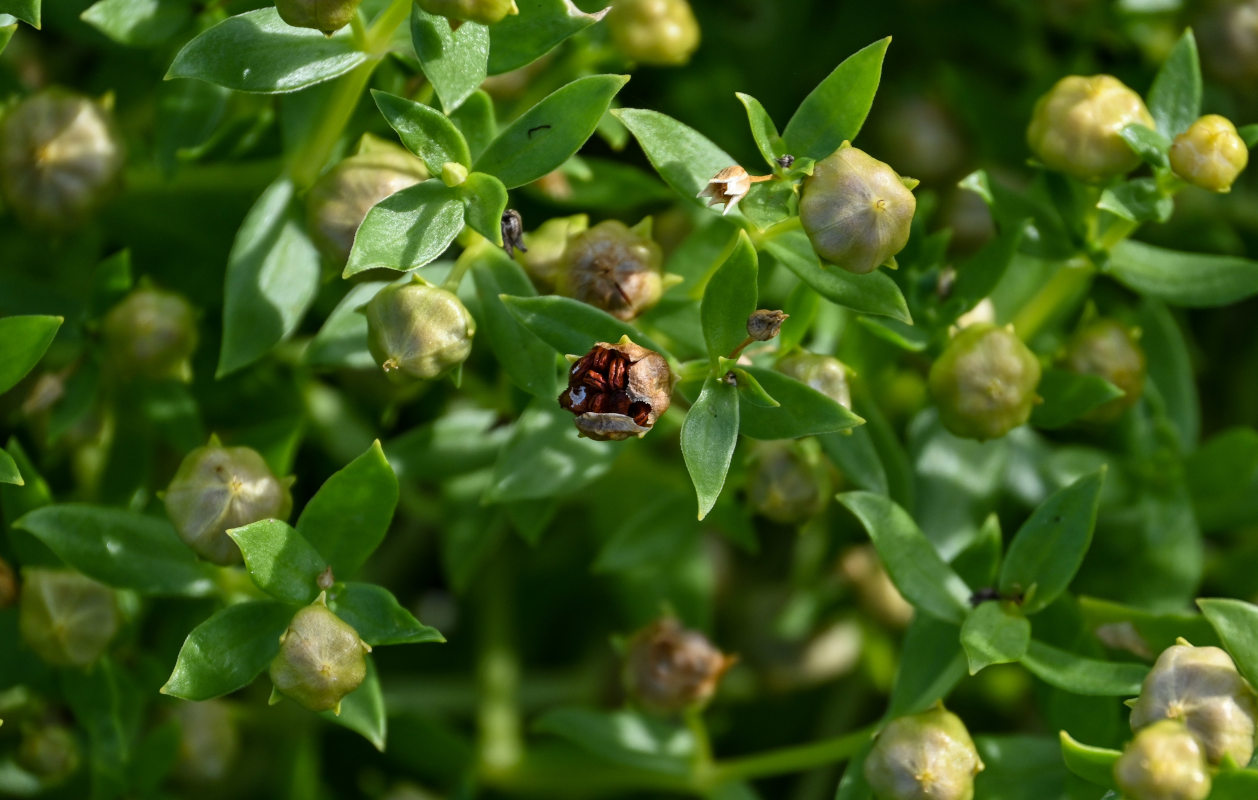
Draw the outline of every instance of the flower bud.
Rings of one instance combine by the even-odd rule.
[[[277,479],[259,454],[248,447],[222,447],[214,438],[209,445],[194,449],[184,458],[164,495],[166,510],[181,539],[201,557],[216,564],[227,565],[240,562],[241,554],[237,545],[227,534],[228,530],[266,519],[286,519],[292,508],[290,481]]]
[[[431,14],[445,16],[452,20],[476,22],[485,25],[490,25],[500,21],[507,16],[520,14],[515,0],[417,0],[419,7]]]
[[[181,730],[179,753],[176,771],[179,776],[191,782],[222,780],[230,773],[239,751],[240,738],[236,723],[233,719],[230,704],[221,700],[209,700],[200,702],[180,702],[173,711]]]
[[[1114,765],[1114,775],[1116,784],[1128,800],[1205,800],[1210,794],[1211,784],[1205,757],[1199,742],[1181,722],[1170,720],[1161,720],[1139,731]]]
[[[778,336],[782,324],[790,316],[780,310],[758,309],[749,316],[746,327],[749,337],[755,341],[768,341]]]
[[[602,441],[644,436],[671,403],[672,374],[666,360],[658,353],[633,343],[625,336],[616,344],[598,343],[584,356],[573,363],[569,375],[569,386],[559,396],[560,406],[576,415],[575,424],[581,436]]]
[[[1180,643],[1164,650],[1143,683],[1140,696],[1133,705],[1130,720],[1132,729],[1137,731],[1162,719],[1181,720],[1204,747],[1207,760],[1217,766],[1227,755],[1238,765],[1247,765],[1254,751],[1255,717],[1258,713],[1258,700],[1249,684],[1238,672],[1233,661],[1225,651],[1216,647],[1195,647],[1180,639]]]
[[[18,588],[16,576],[11,566],[4,559],[0,558],[0,610],[10,607],[17,600]]]
[[[700,27],[687,0],[615,0],[606,22],[615,46],[629,59],[646,65],[663,66],[679,66],[686,63],[700,43]]]
[[[35,228],[66,230],[82,224],[115,189],[123,166],[123,149],[110,111],[102,105],[80,95],[58,90],[48,90],[25,99],[6,115],[0,128],[0,196],[25,224]]]
[[[1155,123],[1140,96],[1111,75],[1068,76],[1060,80],[1036,102],[1027,134],[1028,144],[1035,155],[1047,166],[1085,180],[1103,180],[1126,173],[1139,165],[1140,159],[1120,135],[1124,127],[1135,122],[1153,128]]]
[[[431,285],[416,276],[412,282],[384,287],[366,306],[369,350],[376,361],[391,379],[403,382],[410,379],[432,379],[448,373],[461,365],[471,352],[475,323],[468,311],[453,292]]]
[[[315,29],[329,36],[352,21],[362,0],[276,0],[276,8],[282,20],[290,26]]]
[[[105,315],[101,330],[110,361],[121,375],[143,377],[156,380],[170,378],[189,379],[191,375],[190,359],[197,347],[198,337],[194,309],[181,294],[143,286],[131,292]]]
[[[316,181],[307,196],[307,226],[314,241],[327,258],[337,264],[344,264],[348,258],[357,230],[372,207],[390,195],[421,182],[428,177],[427,169],[421,160],[402,148],[371,136],[365,136],[357,153],[339,162]]]
[[[854,274],[866,274],[885,264],[893,263],[893,258],[907,243],[917,202],[908,184],[889,166],[845,142],[838,150],[815,165],[813,174],[804,180],[799,208],[800,221],[814,249],[821,258]]]
[[[749,458],[749,468],[747,478],[747,492],[750,505],[755,512],[779,524],[798,524],[810,519],[824,508],[830,493],[829,477],[817,452],[808,452],[802,442],[788,441],[765,441],[756,443]]]
[[[1175,174],[1196,186],[1213,192],[1226,193],[1248,163],[1248,149],[1231,121],[1219,115],[1211,114],[1199,118],[1185,131],[1176,137],[1169,150],[1170,165]]]
[[[1036,401],[1035,391],[1041,375],[1041,367],[1034,354],[1024,345],[1011,328],[978,323],[961,330],[934,363],[929,374],[928,385],[944,427],[957,436],[982,440],[997,438],[1026,422]]]
[[[365,679],[367,665],[365,655],[372,648],[362,641],[355,630],[326,607],[323,594],[316,602],[299,610],[280,639],[280,650],[270,665],[269,674],[276,690],[311,711],[334,710],[339,715],[341,699],[356,689]]]
[[[1124,396],[1115,398],[1093,409],[1083,416],[1084,421],[1102,424],[1112,422],[1137,403],[1143,391],[1146,369],[1146,357],[1131,331],[1114,319],[1095,319],[1079,329],[1070,340],[1063,360],[1067,370],[1084,375],[1098,375],[1125,392]]]
[[[775,366],[778,371],[803,383],[831,399],[848,410],[852,407],[850,389],[846,367],[836,358],[804,351],[798,351],[780,360]]]
[[[972,739],[961,719],[939,705],[925,712],[892,720],[879,734],[865,762],[865,776],[878,800],[972,800],[974,793],[974,778],[984,767]]]
[[[46,784],[58,784],[78,770],[80,762],[80,745],[71,728],[57,724],[38,726],[25,731],[17,752],[17,762],[23,769],[39,778]]]
[[[24,570],[19,607],[19,628],[23,640],[42,659],[51,665],[82,667],[89,665],[102,655],[119,629],[120,617],[114,592],[110,588],[76,572],[66,570],[32,567]]]
[[[549,219],[532,232],[523,234],[523,240],[528,249],[514,255],[515,260],[522,265],[539,292],[553,293],[564,268],[563,256],[570,238],[588,229],[588,216],[583,213],[569,217],[560,217]]]
[[[661,248],[649,236],[649,220],[631,229],[619,221],[608,220],[570,238],[564,252],[557,280],[557,288],[560,293],[604,310],[622,321],[631,321],[657,303],[663,292]]]
[[[659,713],[673,713],[702,706],[714,695],[722,677],[737,659],[720,652],[701,633],[683,628],[677,620],[665,617],[635,634],[628,644],[623,676],[628,694],[646,709]]]

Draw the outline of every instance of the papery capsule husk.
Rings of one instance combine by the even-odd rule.
[[[631,321],[657,304],[664,290],[661,248],[646,233],[649,229],[649,222],[630,228],[617,220],[608,220],[569,238],[557,276],[556,287],[558,292],[604,310],[622,321]]]
[[[120,628],[121,622],[116,595],[112,589],[79,573],[68,570],[30,567],[24,569],[18,616],[19,631],[23,640],[44,661],[55,666],[85,667],[96,661],[106,650]]]
[[[559,396],[560,406],[576,415],[575,423],[580,435],[597,440],[619,440],[645,435],[670,405],[673,376],[666,360],[658,353],[633,343],[625,336],[616,345],[604,342],[596,343],[589,353],[574,362],[569,372],[569,386]]]
[[[627,646],[623,676],[629,696],[646,709],[659,713],[675,713],[707,704],[715,693],[722,677],[736,659],[722,653],[699,632],[686,629],[675,619],[664,618],[636,633]]]

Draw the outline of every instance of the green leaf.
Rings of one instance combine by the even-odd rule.
[[[354,284],[342,299],[328,315],[323,324],[304,352],[303,359],[307,365],[322,367],[347,367],[359,369],[378,369],[377,364],[367,348],[367,320],[361,310],[378,292],[389,284],[383,281],[372,281]]]
[[[975,777],[974,796],[988,800],[1065,800],[1073,796],[1082,800],[1099,800],[1094,791],[1071,795],[1067,788],[1075,789],[1067,772],[1062,767],[1061,746],[1056,737],[1024,734],[974,735],[974,742],[985,768]]]
[[[458,188],[464,207],[464,217],[466,225],[498,247],[503,247],[502,232],[502,219],[508,203],[508,193],[506,188],[496,177],[480,172],[472,172]]]
[[[1159,132],[1137,123],[1127,125],[1119,133],[1132,150],[1146,163],[1158,168],[1169,168],[1169,148],[1171,144],[1171,140]]]
[[[500,425],[497,413],[488,409],[465,408],[455,407],[427,424],[414,428],[385,444],[385,452],[399,480],[404,482],[427,481],[435,483],[491,466],[513,431],[511,425]]]
[[[1258,520],[1258,432],[1251,428],[1237,427],[1221,432],[1210,439],[1188,457],[1184,466],[1184,473],[1191,496],[1195,514],[1203,530],[1212,531],[1239,528]]]
[[[398,134],[403,144],[423,160],[431,175],[440,176],[444,163],[453,162],[466,167],[471,166],[471,155],[463,135],[445,115],[429,106],[378,90],[372,90],[371,94],[378,108],[389,124]]]
[[[279,651],[279,640],[295,613],[290,606],[272,601],[258,601],[232,605],[218,611],[190,632],[181,649],[173,671],[160,692],[192,701],[206,700],[233,692],[251,683],[258,674],[266,668]]]
[[[885,495],[889,493],[889,485],[887,473],[878,453],[868,426],[862,425],[842,432],[819,435],[818,440],[823,450],[839,469],[846,479],[851,481],[855,487]]]
[[[552,399],[557,395],[556,380],[556,358],[552,347],[528,331],[503,302],[502,295],[529,297],[535,295],[535,289],[522,267],[497,248],[484,248],[475,255],[471,269],[481,307],[479,322],[494,354],[503,370],[515,385],[539,398]]]
[[[957,278],[951,297],[955,304],[956,314],[952,319],[971,309],[990,294],[1000,282],[1017,253],[1028,226],[1023,222],[1001,231],[997,237],[986,244],[976,253],[957,266]]]
[[[929,331],[886,317],[859,317],[858,322],[877,337],[909,352],[922,352],[930,346],[933,338]]]
[[[570,495],[604,474],[620,451],[616,443],[602,442],[578,437],[572,414],[560,408],[554,398],[543,397],[535,399],[517,421],[512,437],[503,450],[495,467],[491,486],[485,497],[487,502],[496,503]]]
[[[970,674],[974,675],[987,666],[1015,662],[1024,655],[1029,645],[1031,633],[1030,623],[1014,604],[998,601],[988,601],[980,604],[968,614],[961,628],[960,639],[968,660]]]
[[[1196,43],[1192,31],[1187,29],[1172,50],[1155,78],[1148,95],[1148,108],[1160,133],[1171,139],[1186,130],[1200,116],[1202,97],[1202,80]]]
[[[739,397],[736,388],[720,379],[707,378],[698,398],[688,411],[681,430],[681,444],[683,456],[698,498],[698,519],[703,519],[715,504],[722,490],[738,438],[740,409]]]
[[[216,376],[220,378],[256,361],[294,332],[316,295],[320,280],[320,256],[305,233],[295,196],[295,187],[289,179],[281,178],[269,186],[253,205],[238,232],[228,258],[224,288],[223,337]]]
[[[329,608],[358,633],[359,637],[372,646],[437,642],[444,642],[445,638],[434,628],[422,624],[409,611],[402,607],[392,593],[383,587],[368,583],[350,582],[344,584],[329,602]]]
[[[1179,437],[1181,447],[1187,452],[1195,449],[1201,430],[1201,412],[1195,373],[1186,338],[1176,318],[1162,302],[1146,296],[1140,306],[1138,320],[1142,331],[1141,344],[1148,358],[1148,378],[1145,394],[1154,394],[1149,389],[1154,389],[1164,405],[1166,414]]]
[[[570,298],[549,295],[540,297],[525,297],[507,296],[502,298],[505,305],[524,327],[563,355],[583,355],[597,342],[615,343],[623,336],[629,336],[635,343],[661,353],[665,352],[643,334],[602,310]]]
[[[914,617],[905,634],[887,716],[896,717],[925,710],[948,695],[966,674],[966,657],[959,640],[960,631],[956,625],[947,623],[927,614],[919,614]]]
[[[684,197],[695,203],[703,203],[697,195],[719,171],[737,163],[734,159],[700,133],[667,115],[652,110],[624,108],[613,110],[612,114],[623,123],[635,137],[650,162],[666,183]]]
[[[1114,781],[1114,766],[1121,755],[1120,751],[1082,744],[1071,737],[1066,731],[1062,730],[1060,734],[1061,754],[1066,766],[1072,773],[1089,782],[1110,789],[1116,788]]]
[[[777,167],[776,158],[787,154],[786,146],[769,114],[755,97],[741,92],[735,92],[737,97],[746,109],[750,129],[754,140],[766,162],[772,169]]]
[[[1045,197],[1044,185],[1046,178],[1040,177],[1028,188],[1011,188],[991,178],[985,170],[977,170],[961,180],[958,185],[979,195],[989,207],[1002,236],[1015,231],[1026,233],[1019,242],[1018,250],[1034,257],[1067,260],[1079,247],[1054,203]]]
[[[1203,598],[1196,601],[1198,606],[1218,634],[1228,652],[1232,655],[1240,672],[1252,683],[1258,678],[1258,606],[1236,599],[1221,598],[1217,599]]]
[[[196,596],[208,594],[214,589],[213,574],[209,566],[198,561],[189,548],[180,541],[172,526],[165,519],[119,509],[67,503],[47,506],[30,512],[13,524],[38,538],[66,563],[90,577],[114,587],[132,589],[144,595],[177,595]]]
[[[746,369],[734,366],[735,362],[722,358],[721,363],[723,369],[727,367],[726,378],[732,371],[735,384],[739,390],[740,406],[745,403],[758,408],[767,409],[779,408],[781,404],[765,390],[762,384]]]
[[[0,14],[8,14],[29,24],[38,30],[41,26],[41,0],[4,0],[0,5]]]
[[[1244,126],[1238,129],[1238,133],[1248,148],[1252,149],[1258,146],[1258,123]]]
[[[1045,429],[1056,429],[1072,423],[1091,410],[1109,401],[1123,396],[1125,392],[1098,375],[1081,374],[1065,370],[1049,368],[1044,370],[1036,391],[1043,401],[1032,410],[1031,425]]]
[[[1033,640],[1020,661],[1032,673],[1050,685],[1078,695],[1093,696],[1134,696],[1139,694],[1142,682],[1149,669],[1147,665],[1132,663],[1111,662],[1083,657]]]
[[[1162,191],[1154,178],[1138,178],[1117,184],[1104,190],[1096,206],[1132,222],[1166,222],[1174,211],[1174,199]]]
[[[387,532],[398,498],[398,482],[377,439],[367,451],[328,479],[309,502],[299,518],[296,529],[332,567],[334,576],[342,580],[354,574],[377,548]]]
[[[559,708],[544,713],[533,725],[534,730],[559,736],[591,754],[608,761],[649,772],[681,776],[689,775],[696,745],[690,731],[675,723],[642,715],[631,711],[608,712],[579,708]]]
[[[844,60],[803,100],[783,132],[787,152],[797,157],[805,157],[819,160],[833,153],[844,140],[855,140],[870,110],[880,81],[883,58],[891,39],[887,37],[871,44]]]
[[[749,401],[741,403],[741,433],[752,438],[766,440],[797,438],[847,430],[861,424],[864,420],[830,398],[804,383],[774,370],[756,367],[746,367],[746,372],[756,379],[764,391],[780,405],[773,407],[766,407]]]
[[[698,522],[687,513],[691,500],[681,493],[670,493],[662,497],[653,497],[652,502],[643,504],[635,510],[625,515],[600,550],[592,569],[597,573],[625,572],[637,569],[659,569],[683,557],[684,553],[699,540],[701,532]]]
[[[425,76],[433,87],[445,112],[449,114],[459,107],[479,87],[486,77],[490,46],[490,34],[486,26],[473,22],[465,22],[453,31],[447,18],[427,13],[416,5],[412,8],[411,33],[413,46]]]
[[[1095,631],[1103,626],[1119,627],[1133,629],[1151,653],[1156,653],[1176,643],[1177,638],[1183,636],[1199,646],[1220,644],[1217,634],[1203,615],[1196,613],[1179,612],[1159,613],[1094,597],[1080,596],[1077,601],[1086,629]]]
[[[509,189],[534,181],[555,169],[580,149],[594,131],[613,98],[629,79],[623,75],[594,75],[577,79],[556,91],[531,108],[504,130],[475,162],[475,170],[495,175]]]
[[[495,75],[522,67],[541,57],[565,39],[602,19],[608,13],[606,9],[592,13],[583,12],[569,0],[517,0],[518,14],[509,16],[489,27],[490,45],[488,72]]]
[[[747,319],[756,309],[758,286],[758,272],[756,252],[746,232],[740,232],[733,251],[707,283],[700,308],[700,316],[709,355],[714,364],[721,358],[727,356],[747,338]]]
[[[961,624],[969,612],[970,589],[943,560],[936,549],[905,510],[883,495],[859,491],[839,494],[837,499],[853,513],[867,530],[892,581],[903,596],[920,611],[950,623]]]
[[[1258,293],[1258,261],[1232,256],[1190,253],[1170,250],[1126,239],[1114,247],[1105,271],[1122,284],[1143,295],[1159,299],[1173,306],[1199,308],[1228,305]]]
[[[167,41],[192,19],[191,7],[182,0],[99,0],[84,11],[79,17],[113,40],[121,44],[142,47],[155,45]]]
[[[292,527],[280,520],[268,518],[227,532],[240,548],[248,571],[255,584],[264,591],[280,601],[297,605],[309,604],[316,598],[320,590],[316,580],[329,564],[310,543]]]
[[[912,322],[906,301],[898,285],[881,270],[862,275],[856,275],[838,268],[822,266],[805,233],[800,228],[780,233],[769,233],[761,248],[829,301],[862,313],[887,316],[908,324]]]
[[[372,658],[369,655],[366,659],[367,674],[359,687],[345,696],[341,702],[339,715],[331,711],[320,712],[320,716],[327,722],[339,725],[360,734],[378,750],[383,753],[386,747],[387,723],[385,703],[377,672]]]
[[[1258,771],[1251,769],[1230,769],[1222,768],[1214,775],[1208,800],[1250,800],[1258,795]]]
[[[23,486],[24,482],[18,467],[13,458],[8,452],[0,449],[0,483],[8,484],[18,486]]]
[[[371,268],[382,268],[403,271],[419,268],[441,256],[462,230],[464,223],[463,203],[457,189],[448,188],[440,179],[433,178],[398,192],[380,202],[369,211],[357,232],[343,276],[348,277]]]
[[[999,586],[1001,594],[1006,597],[1023,596],[1022,609],[1025,614],[1031,615],[1047,607],[1066,589],[1078,570],[1091,543],[1105,469],[1085,476],[1050,496],[1038,506],[1014,536],[1007,549],[1000,573]]]
[[[63,321],[63,317],[29,315],[0,318],[0,342],[4,343],[0,351],[0,394],[8,391],[30,372],[43,356],[56,335]]]
[[[289,26],[280,17],[273,6],[231,17],[204,31],[185,45],[176,56],[165,78],[194,78],[242,92],[263,93],[280,93],[291,92],[335,78],[346,73],[367,60],[367,54],[355,48],[353,38],[348,26],[329,37],[316,30]]]
[[[0,16],[0,55],[4,52],[8,44],[11,40],[18,27],[18,23],[17,19],[11,16]],[[33,791],[38,791],[38,783]]]
[[[497,136],[497,125],[493,101],[484,90],[477,90],[471,94],[459,108],[449,113],[450,118],[463,134],[468,144],[473,160],[480,157]]]

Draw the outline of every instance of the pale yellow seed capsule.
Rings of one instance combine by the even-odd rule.
[[[1220,193],[1230,192],[1231,185],[1248,164],[1248,149],[1231,121],[1219,115],[1211,114],[1200,118],[1174,140],[1169,153],[1171,167],[1178,176],[1201,188]]]
[[[1126,797],[1132,800],[1205,800],[1210,794],[1211,782],[1201,744],[1182,722],[1171,720],[1162,720],[1138,732],[1114,766],[1115,781]]]
[[[1121,136],[1121,132],[1128,124],[1140,124],[1153,128],[1154,121],[1140,96],[1111,75],[1068,76],[1060,80],[1036,104],[1027,133],[1028,144],[1036,156],[1047,166],[1085,180],[1102,180],[1126,173],[1139,165],[1140,161]]]

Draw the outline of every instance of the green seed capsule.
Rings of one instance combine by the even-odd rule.
[[[417,0],[418,6],[428,13],[447,17],[452,20],[476,22],[485,25],[491,25],[502,20],[507,16],[520,14],[515,0]]]
[[[176,774],[188,782],[218,781],[230,774],[240,748],[240,735],[229,703],[222,700],[208,700],[199,702],[182,702],[175,707],[174,714],[181,731]]]
[[[1035,155],[1047,166],[1085,180],[1103,180],[1124,174],[1139,165],[1140,160],[1120,135],[1123,128],[1136,123],[1152,128],[1155,124],[1141,97],[1111,75],[1068,76],[1058,81],[1035,105],[1027,134],[1028,144]]]
[[[453,293],[432,285],[416,277],[413,282],[385,287],[366,306],[369,351],[391,380],[436,379],[463,364],[471,352],[475,323],[468,311]]]
[[[534,231],[523,234],[523,240],[527,249],[514,253],[515,260],[522,265],[536,287],[543,293],[553,293],[560,280],[560,276],[564,268],[563,256],[570,239],[588,229],[589,223],[588,215],[581,214],[573,216],[548,219]]]
[[[628,644],[623,678],[629,695],[646,709],[659,713],[674,713],[703,706],[715,694],[721,678],[735,660],[723,654],[700,633],[683,628],[675,619],[665,618],[638,632]]]
[[[276,8],[282,20],[290,26],[315,29],[329,35],[349,24],[355,15],[362,0],[276,0]]]
[[[19,629],[23,640],[43,661],[56,666],[85,667],[98,659],[105,651],[120,627],[120,617],[114,592],[108,587],[74,571],[33,567],[24,569],[19,608]]]
[[[756,513],[780,524],[799,524],[813,517],[824,508],[831,491],[829,478],[820,457],[820,453],[801,442],[789,441],[756,442],[750,456],[747,480],[747,494],[750,505]]]
[[[852,406],[850,389],[846,367],[837,359],[829,356],[799,351],[780,360],[776,365],[776,369],[786,375],[806,384],[850,411]]]
[[[838,150],[816,164],[812,175],[803,181],[798,217],[814,249],[822,259],[855,274],[866,274],[885,264],[891,264],[895,255],[903,249],[909,238],[916,200],[909,186],[891,167],[845,142]]]
[[[121,375],[140,376],[155,380],[174,378],[186,380],[191,377],[190,360],[197,347],[198,336],[194,309],[182,295],[150,287],[141,287],[133,291],[107,313],[103,321],[101,330],[111,363]]]
[[[984,767],[973,741],[960,718],[940,706],[924,712],[893,720],[879,734],[865,762],[865,776],[878,800],[971,800],[974,796],[974,778]]]
[[[1126,748],[1114,767],[1115,782],[1127,800],[1206,800],[1210,793],[1211,781],[1201,744],[1180,721],[1162,720],[1140,730]]]
[[[1035,391],[1041,375],[1041,367],[1035,356],[1018,338],[1011,328],[978,323],[961,330],[934,363],[929,373],[928,386],[944,426],[956,436],[984,440],[1001,437],[1028,420],[1036,400]]]
[[[341,699],[360,686],[366,675],[366,654],[371,648],[361,640],[356,631],[327,608],[322,595],[318,601],[299,610],[282,636],[280,650],[271,663],[269,673],[276,690],[312,711],[334,710],[339,714]]]
[[[1099,376],[1123,390],[1125,394],[1093,409],[1083,416],[1084,421],[1102,424],[1113,422],[1138,402],[1143,391],[1146,372],[1146,360],[1144,352],[1129,329],[1112,319],[1096,319],[1079,329],[1069,341],[1063,361],[1067,369],[1078,374]]]
[[[1248,149],[1232,122],[1223,116],[1211,114],[1201,117],[1174,139],[1169,152],[1170,163],[1175,174],[1198,187],[1218,193],[1227,193],[1248,162]]]
[[[623,321],[631,321],[654,306],[663,293],[662,250],[649,236],[649,220],[631,229],[619,221],[610,220],[570,237],[561,262],[557,282],[558,292],[604,310]]]
[[[687,0],[616,0],[606,20],[614,44],[629,59],[646,65],[665,66],[679,66],[686,63],[700,43],[700,27]]]
[[[76,771],[80,764],[80,745],[72,729],[62,725],[52,724],[34,728],[25,732],[17,753],[17,763],[28,772],[40,778],[45,785],[54,785],[63,781]]]

